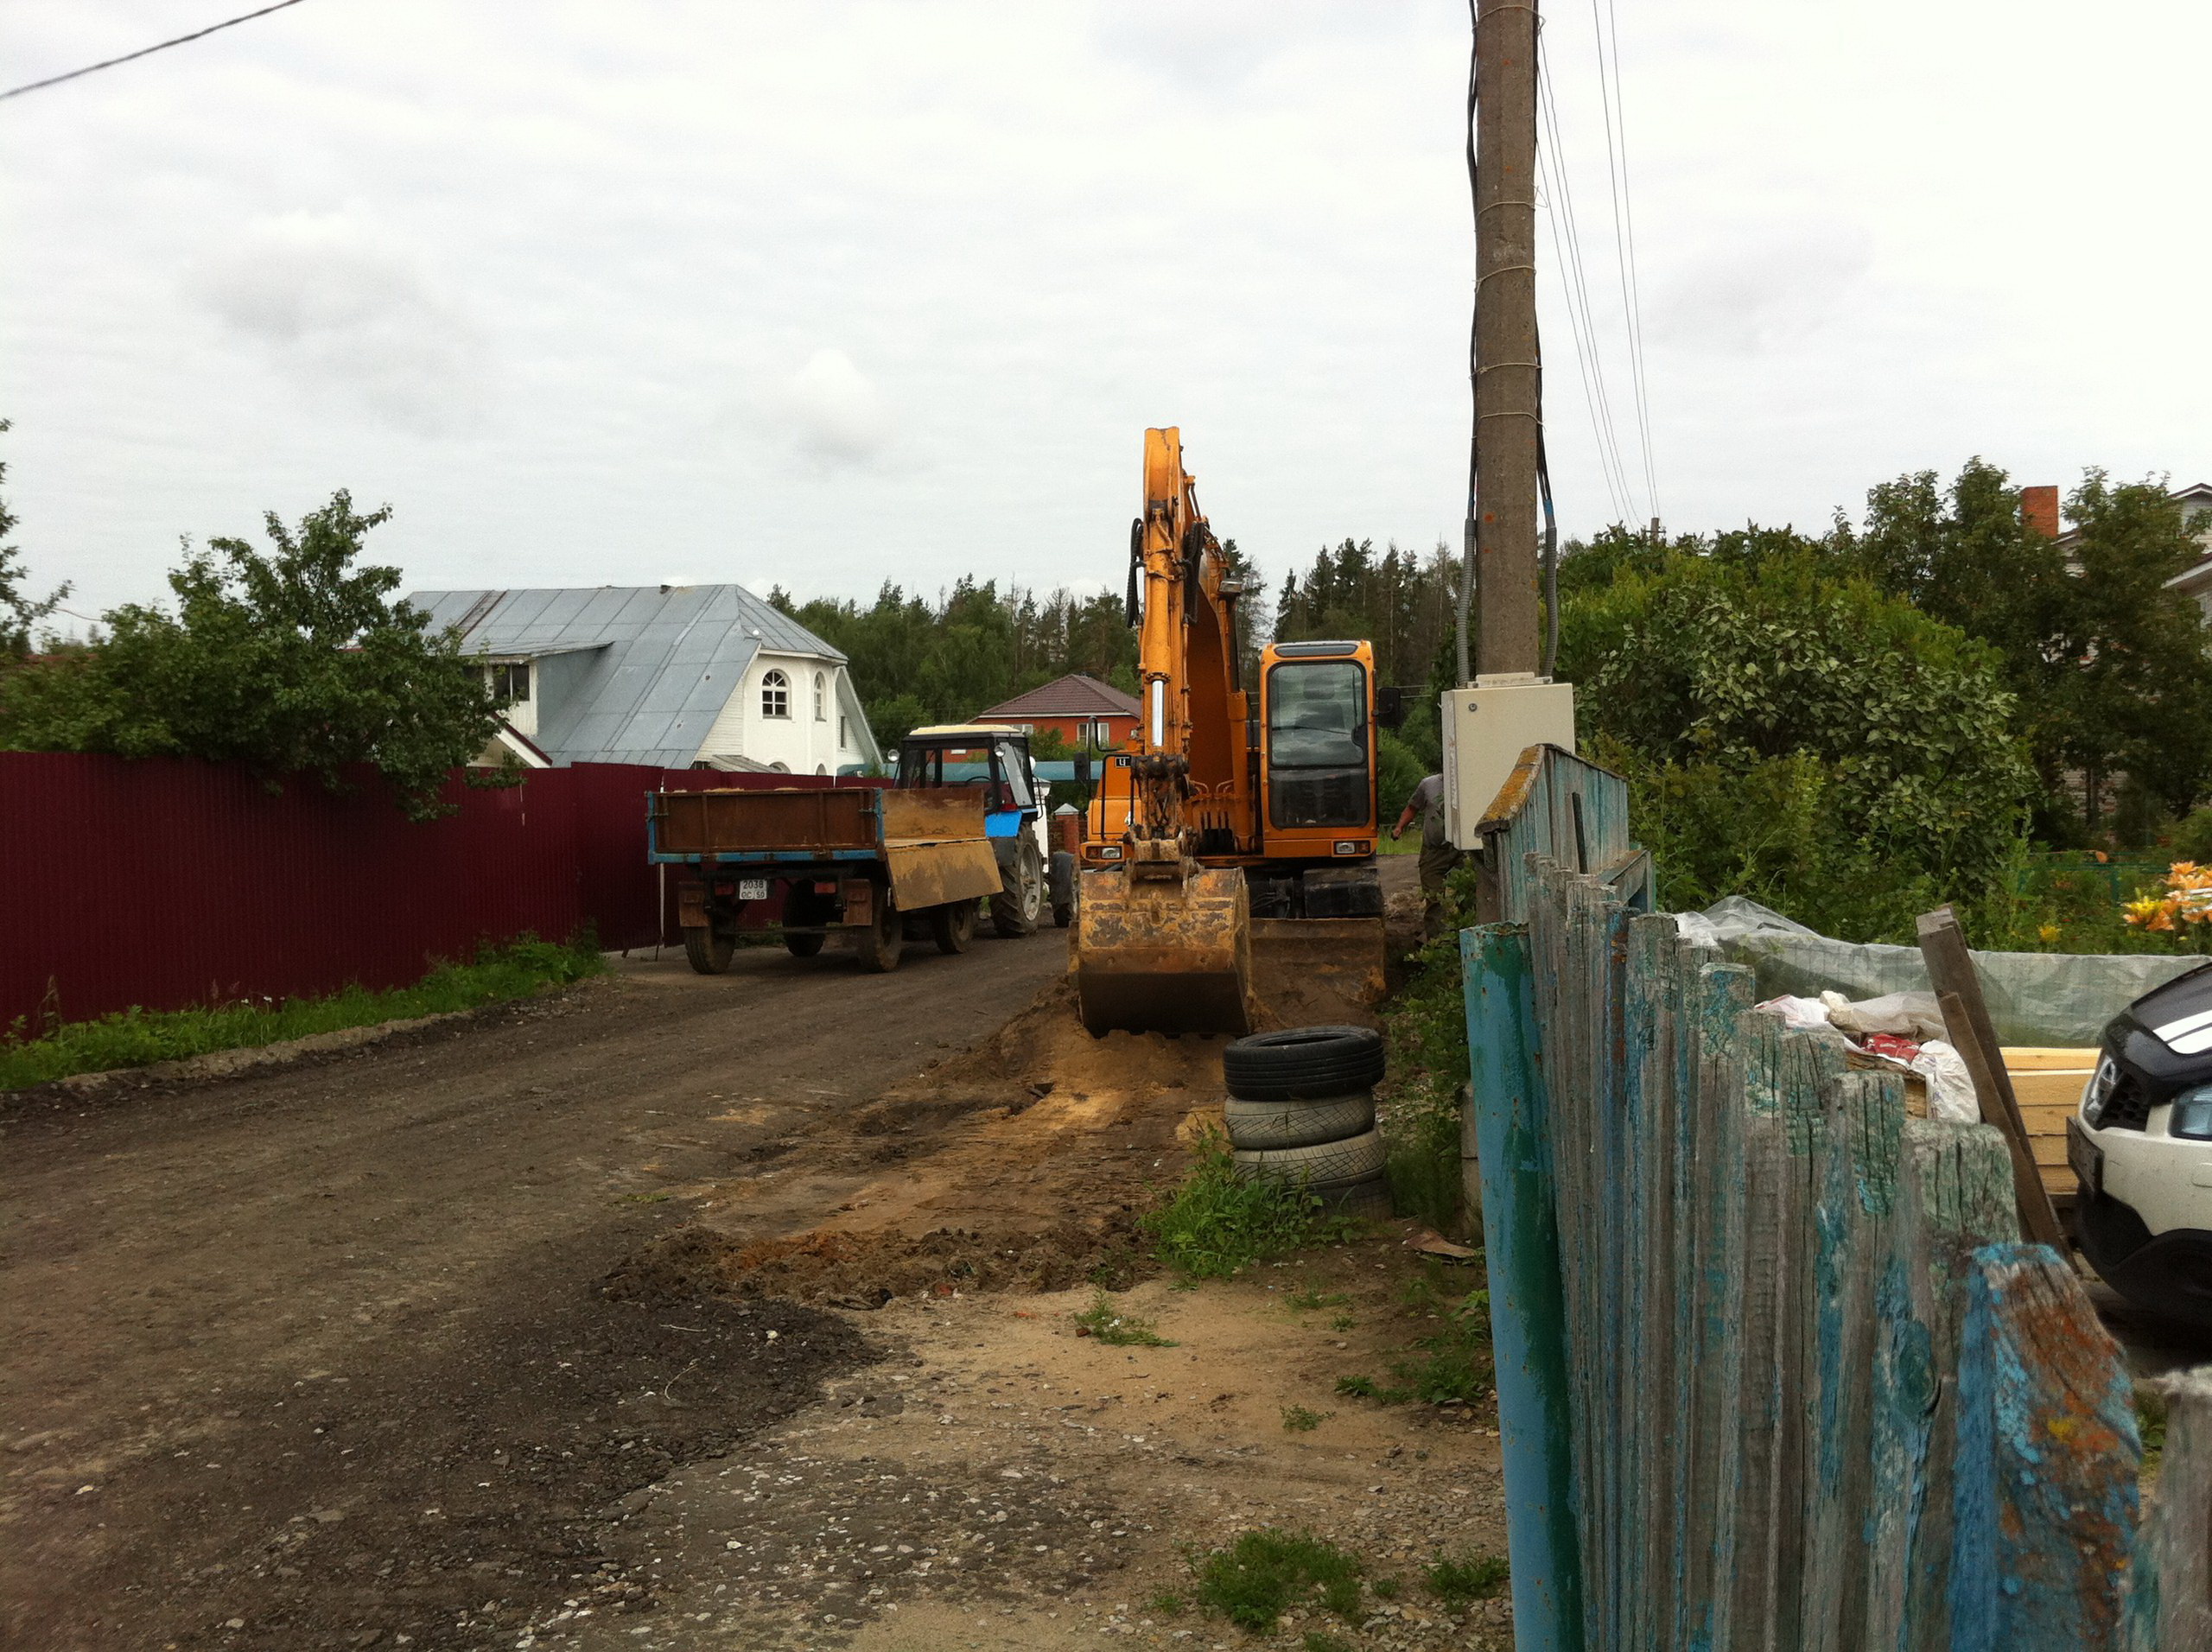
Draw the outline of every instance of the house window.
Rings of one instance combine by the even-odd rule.
[[[841,714],[838,719],[838,749],[842,752],[849,749],[849,719]]]
[[[813,677],[813,714],[816,721],[827,721],[825,683],[825,676],[817,671]]]
[[[487,687],[495,698],[505,703],[526,703],[530,698],[530,667],[527,662],[492,664],[484,669]]]
[[[787,719],[791,716],[790,702],[790,683],[787,675],[780,670],[770,670],[763,676],[761,689],[761,709],[763,717],[773,719]]]

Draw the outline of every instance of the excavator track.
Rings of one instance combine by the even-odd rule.
[[[1081,876],[1072,949],[1072,967],[1083,1022],[1094,1037],[1113,1031],[1245,1034],[1253,1026],[1251,944],[1252,921],[1243,870],[1191,867],[1180,879],[1133,880],[1121,868],[1085,871]]]

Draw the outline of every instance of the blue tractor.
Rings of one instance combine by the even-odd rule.
[[[899,742],[896,784],[900,788],[981,784],[987,789],[987,831],[1001,874],[1001,889],[988,903],[994,932],[1001,937],[1026,937],[1039,927],[1048,906],[1058,926],[1068,927],[1074,912],[1076,863],[1073,855],[1052,848],[1047,834],[1049,784],[1039,778],[1025,731],[1007,725],[963,724],[926,727],[912,730]],[[1076,778],[1080,782],[1086,762],[1077,759]]]

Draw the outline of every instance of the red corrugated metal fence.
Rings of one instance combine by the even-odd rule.
[[[370,771],[345,795],[300,778],[275,792],[239,766],[89,755],[0,753],[0,1032],[22,1016],[35,1026],[49,1012],[73,1020],[135,1005],[150,1008],[333,992],[353,982],[379,989],[417,980],[434,960],[468,957],[480,942],[531,933],[563,939],[589,923],[607,948],[648,946],[661,939],[658,874],[645,861],[645,793],[653,789],[830,785],[816,778],[602,765],[537,772],[511,789],[471,789],[455,776],[446,791],[457,813],[426,824],[408,822]]]

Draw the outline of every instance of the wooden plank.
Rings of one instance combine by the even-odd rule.
[[[1686,1420],[1682,1597],[1675,1644],[1679,1649],[1713,1649],[1731,1645],[1746,1428],[1739,1401],[1744,1375],[1743,1299],[1745,1273],[1746,1149],[1743,1136],[1745,1052],[1743,1023],[1755,996],[1751,972],[1742,966],[1700,963],[1695,974],[1695,1085],[1688,1099],[1691,1127],[1686,1133],[1682,1222],[1688,1328],[1679,1361],[1691,1374]]]
[[[1787,1312],[1796,1260],[1794,1232],[1804,1158],[1792,1153],[1782,1105],[1782,1022],[1770,1012],[1745,1010],[1737,1023],[1742,1086],[1734,1096],[1744,1191],[1740,1245],[1732,1259],[1737,1282],[1729,1334],[1737,1349],[1736,1414],[1740,1422],[1735,1503],[1738,1510],[1734,1567],[1717,1574],[1727,1594],[1719,1612],[1729,1630],[1715,1647],[1781,1648],[1786,1643],[1780,1612],[1783,1509],[1796,1483],[1784,1475],[1785,1416],[1791,1401],[1785,1373]]]
[[[1570,1402],[1565,1351],[1566,1320],[1548,1103],[1537,1034],[1528,937],[1518,927],[1491,926],[1466,931],[1462,937],[1464,992],[1471,1056],[1471,1113],[1477,1134],[1507,1519],[1516,1643],[1522,1652],[1582,1652],[1581,1575],[1574,1526]]]
[[[1954,912],[1947,905],[1916,919],[1921,950],[1951,1039],[1973,1075],[1984,1121],[2002,1129],[2012,1150],[2017,1197],[2020,1203],[2023,1229],[2031,1238],[2063,1251],[2067,1243],[2055,1210],[2035,1171],[2014,1094],[2001,1064],[2000,1048],[1989,1019],[1978,976]],[[1955,1001],[1958,1014],[1955,1020],[1950,1006]]]
[[[1789,1030],[1783,1036],[1780,1111],[1791,1161],[1786,1171],[1790,1203],[1784,1214],[1783,1240],[1792,1252],[1779,1315],[1782,1401],[1777,1456],[1781,1491],[1776,1512],[1777,1649],[1782,1652],[1812,1647],[1825,1637],[1809,1574],[1814,1564],[1810,1541],[1819,1471],[1823,1268],[1834,1266],[1833,1236],[1822,1233],[1817,1214],[1826,1188],[1822,1099],[1827,1083],[1845,1071],[1840,1037],[1824,1029],[1818,1032]]]
[[[2037,1046],[2008,1045],[2001,1047],[2001,1061],[2008,1073],[2013,1076],[2017,1090],[2021,1075],[2063,1071],[2080,1073],[2084,1079],[2094,1069],[2101,1052],[2094,1046]]]
[[[2173,1652],[2212,1648],[2212,1367],[2202,1367],[2166,1380],[2167,1435],[2155,1490],[2139,1532],[2128,1593],[2128,1652]]]
[[[2139,1452],[2129,1384],[2119,1356],[2069,1268],[2056,1252],[2035,1244],[1993,1244],[1973,1255],[1961,1355],[1950,1601],[1954,1652],[2048,1652],[2117,1647],[2122,1626],[2123,1593],[2137,1522]]]

